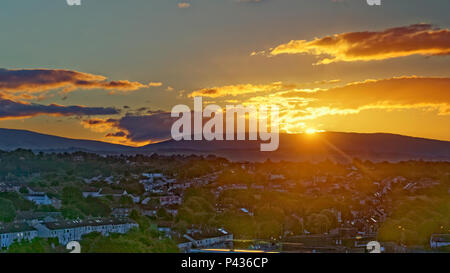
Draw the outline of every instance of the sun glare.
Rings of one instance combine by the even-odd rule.
[[[323,132],[323,130],[318,130],[313,128],[309,128],[305,130],[305,133],[311,135],[319,132]]]

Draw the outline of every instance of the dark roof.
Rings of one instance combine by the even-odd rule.
[[[159,208],[160,207],[156,204],[151,203],[149,204],[141,204],[140,206],[142,210],[158,210]]]
[[[174,225],[174,223],[169,221],[158,221],[157,226],[159,227],[157,228],[163,227],[167,227],[172,228]]]
[[[431,236],[431,240],[434,242],[450,242],[450,234],[434,234]]]
[[[125,190],[123,189],[112,189],[107,187],[107,188],[102,189],[102,192],[100,193],[107,195],[119,194],[123,194]]]
[[[165,208],[171,210],[175,210],[179,208],[181,206],[177,204],[171,204],[166,206],[165,207]]]
[[[0,225],[0,234],[10,233],[21,232],[31,231],[35,231],[36,229],[32,227],[25,223],[10,223],[12,224]]]
[[[37,212],[25,211],[23,212],[18,212],[15,219],[17,220],[15,221],[22,220],[43,219],[47,217],[60,218],[62,218],[62,216],[61,212]]]
[[[184,237],[178,237],[180,238],[176,238],[175,241],[177,244],[187,243],[191,242],[190,240]]]
[[[45,223],[44,224],[47,228],[55,230],[60,229],[72,228],[88,226],[93,226],[114,225],[130,223],[134,223],[134,222],[128,219],[113,218],[109,218],[107,219],[99,219],[77,220],[68,220],[55,222]]]
[[[100,189],[93,187],[84,187],[82,191],[83,193],[92,192],[97,192],[102,189]]]
[[[28,194],[25,196],[30,197],[44,197],[48,195],[44,193],[31,193],[33,194]]]
[[[204,232],[200,233],[188,234],[190,237],[196,240],[201,240],[213,238],[217,238],[219,237],[231,235],[231,233],[224,233],[218,230],[216,231]]]

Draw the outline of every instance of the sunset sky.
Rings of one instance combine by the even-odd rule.
[[[299,133],[314,130],[372,133],[383,132],[450,141],[450,0],[382,0],[382,7],[368,6],[365,0],[135,0],[82,0],[81,7],[69,7],[64,0],[2,0],[0,11],[0,127],[20,129],[73,138],[92,139],[132,145],[141,145],[167,138],[170,134],[170,109],[177,104],[193,105],[193,96],[203,96],[204,103],[231,104],[276,104],[280,105],[281,131]]]

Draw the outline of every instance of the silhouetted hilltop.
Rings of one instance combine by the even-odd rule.
[[[72,139],[42,134],[24,130],[0,129],[0,150],[13,150],[19,148],[31,149],[35,151],[56,152],[86,151],[100,153],[140,153],[147,154],[151,153],[170,154],[213,154],[233,160],[246,161],[260,161],[270,159],[275,161],[282,160],[296,161],[309,160],[322,160],[326,158],[341,161],[354,157],[376,161],[386,160],[390,161],[409,160],[437,160],[450,161],[450,142],[382,133],[367,134],[355,133],[330,132],[318,133],[313,135],[303,134],[280,134],[279,150],[272,152],[260,152],[261,141],[178,141],[170,140],[137,148],[97,141]]]

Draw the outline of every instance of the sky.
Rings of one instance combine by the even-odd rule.
[[[203,96],[204,103],[257,105],[276,104],[280,106],[281,131],[292,133],[334,131],[368,133],[383,132],[450,141],[450,5],[448,0],[382,0],[382,6],[370,6],[363,0],[132,0],[82,0],[82,6],[68,6],[65,0],[3,0],[0,12],[0,128],[23,129],[71,138],[90,139],[137,146],[165,139],[170,136],[170,110],[177,104],[193,105],[193,96]]]

